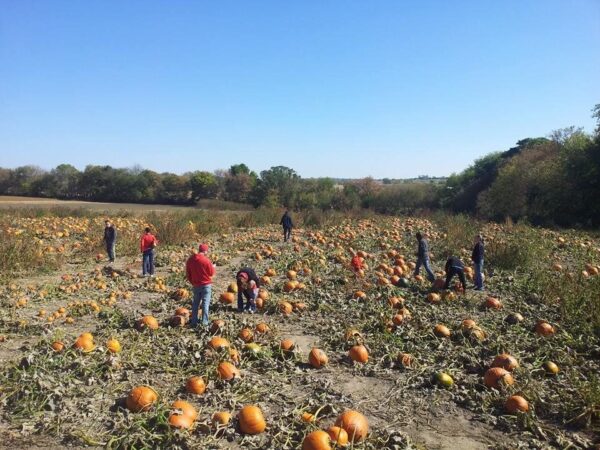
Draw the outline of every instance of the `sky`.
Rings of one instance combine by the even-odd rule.
[[[81,169],[90,164],[130,167],[137,165],[160,172],[226,169],[241,162],[257,172],[279,165],[293,168],[301,177],[374,178],[408,178],[422,175],[443,176],[460,171],[486,153],[508,149],[522,138],[548,135],[552,130],[574,125],[593,131],[592,107],[600,101],[600,0],[467,1],[421,0],[190,1],[72,0],[0,0],[0,168],[32,164],[48,169],[67,162]]]

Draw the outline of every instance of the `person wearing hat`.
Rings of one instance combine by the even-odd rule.
[[[430,266],[430,262],[429,253],[428,243],[424,236],[421,232],[417,232],[416,236],[418,243],[417,261],[415,267],[414,276],[419,275],[421,266],[422,264],[425,269],[427,276],[428,280],[432,282],[435,280],[435,276]]]
[[[238,312],[246,311],[253,315],[256,311],[256,299],[259,292],[260,282],[254,270],[250,268],[244,268],[237,272],[236,277],[238,292]],[[246,304],[244,307],[243,297],[246,297]]]
[[[211,262],[207,256],[209,249],[208,245],[203,243],[199,245],[198,253],[192,255],[187,259],[186,268],[187,280],[193,285],[193,296],[192,311],[189,325],[193,328],[197,326],[198,322],[198,314],[201,303],[202,305],[202,324],[207,327],[209,323],[209,308],[211,300],[212,286],[212,278],[215,274],[215,265]]]

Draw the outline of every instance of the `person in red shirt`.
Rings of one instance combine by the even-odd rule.
[[[149,227],[145,227],[145,232],[142,236],[140,242],[140,249],[142,253],[143,258],[142,263],[142,268],[143,276],[154,276],[154,248],[158,245],[158,241],[155,236],[151,233],[151,229]]]
[[[209,248],[207,244],[200,244],[198,253],[190,256],[187,261],[186,268],[187,279],[193,285],[193,295],[192,312],[190,322],[190,326],[194,328],[198,323],[198,314],[200,305],[202,302],[202,324],[208,327],[209,313],[209,308],[211,300],[211,294],[212,278],[215,274],[215,266],[209,259],[207,255]]]

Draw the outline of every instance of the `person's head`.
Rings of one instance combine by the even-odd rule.
[[[208,245],[205,243],[203,243],[199,245],[199,253],[207,254],[209,250],[209,249]]]
[[[240,272],[237,277],[237,281],[243,286],[246,286],[249,280],[249,277],[247,273],[245,272]]]
[[[420,241],[423,237],[423,236],[421,232],[417,232],[415,236],[416,236],[416,239]]]
[[[147,227],[144,229],[145,233],[150,233],[151,230],[150,227]]]
[[[105,224],[107,227],[111,225],[111,223],[110,219],[106,219],[105,222]]]
[[[477,243],[481,243],[483,242],[483,238],[481,234],[477,234],[474,239],[474,242]]]

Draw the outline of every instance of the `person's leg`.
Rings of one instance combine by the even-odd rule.
[[[149,268],[148,270],[150,275],[154,275],[154,252],[155,251],[151,250],[149,252]]]
[[[464,270],[457,270],[457,273],[461,284],[463,289],[463,292],[466,291],[466,281],[465,277]]]
[[[429,258],[425,258],[423,262],[423,265],[426,271],[428,279],[431,282],[435,281],[435,276],[430,266],[430,263]]]
[[[421,258],[419,257],[418,256],[414,272],[414,276],[415,276],[419,275],[421,266],[423,262]]]
[[[284,242],[288,241],[287,240],[287,231],[285,227],[283,228],[283,232]]]
[[[483,289],[483,260],[475,264],[475,285],[476,289],[481,290]]]
[[[255,313],[257,309],[256,304],[256,298],[258,294],[258,289],[254,289],[248,298],[248,309],[251,313]]]
[[[202,319],[202,324],[206,327],[209,323],[209,311],[211,300],[211,291],[212,293],[211,285],[207,285],[202,287],[203,288],[202,295],[202,303],[203,307],[202,308],[203,312]]]
[[[147,273],[147,271],[148,261],[147,252],[143,252],[142,257],[142,270],[144,277]]]
[[[198,322],[198,318],[199,306],[202,299],[202,292],[201,287],[193,287],[193,294],[192,311],[190,321],[190,327],[196,327]]]
[[[243,312],[244,308],[243,294],[242,290],[240,286],[238,286],[237,301],[237,311],[239,312]]]
[[[292,228],[291,230],[291,228],[287,228],[287,239],[288,241],[291,237]]]
[[[249,302],[250,297],[247,291],[245,289],[243,292],[243,296],[245,297],[246,301],[243,309],[244,311],[248,311],[250,306],[250,300]]]
[[[116,242],[112,242],[110,245],[110,249],[109,256],[110,261],[113,262],[115,261],[115,256]]]
[[[444,287],[444,289],[449,289],[450,284],[451,280],[454,275],[453,269],[450,269],[447,273],[446,275],[446,279]]]

